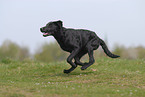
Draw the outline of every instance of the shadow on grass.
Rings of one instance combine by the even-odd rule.
[[[53,76],[58,76],[67,77],[72,76],[85,75],[93,74],[95,72],[91,71],[89,71],[77,72],[78,71],[74,72],[76,71],[72,72],[68,74],[62,73],[64,72],[55,74],[51,75]]]
[[[70,78],[74,77],[83,76],[94,74],[94,72],[92,71],[81,71],[83,72],[77,71],[73,71],[75,72],[72,72],[68,74],[66,74],[62,72],[52,72],[48,74],[38,74],[40,75],[36,74],[38,75],[30,76],[36,79],[38,79],[45,78],[43,79],[48,78],[58,78],[56,77],[61,78]]]

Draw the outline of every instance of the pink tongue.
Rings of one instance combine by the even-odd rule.
[[[48,33],[44,33],[43,35],[50,35]]]

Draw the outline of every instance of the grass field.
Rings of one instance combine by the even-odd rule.
[[[71,73],[69,74],[64,74],[62,69],[66,69],[70,67],[66,62],[43,63],[39,62],[31,61],[28,60],[20,62],[21,61],[16,61],[8,59],[2,60],[0,62],[0,97],[145,97],[145,60],[138,59],[138,60],[113,59],[112,59],[108,58],[99,58],[98,60],[97,58],[95,64],[90,67],[86,70],[81,72],[80,67],[79,67]]]

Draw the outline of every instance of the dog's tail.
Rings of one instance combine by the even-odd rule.
[[[100,41],[100,45],[101,45],[103,49],[106,54],[107,55],[112,58],[116,58],[120,57],[120,56],[112,54],[109,50],[107,46],[103,40],[101,38]]]

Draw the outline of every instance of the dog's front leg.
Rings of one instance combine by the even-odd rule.
[[[64,73],[69,73],[74,70],[77,66],[73,61],[72,63],[72,59],[78,54],[79,50],[80,49],[76,49],[72,51],[72,52],[67,59],[67,61],[72,67],[70,69],[66,70],[64,70]]]

